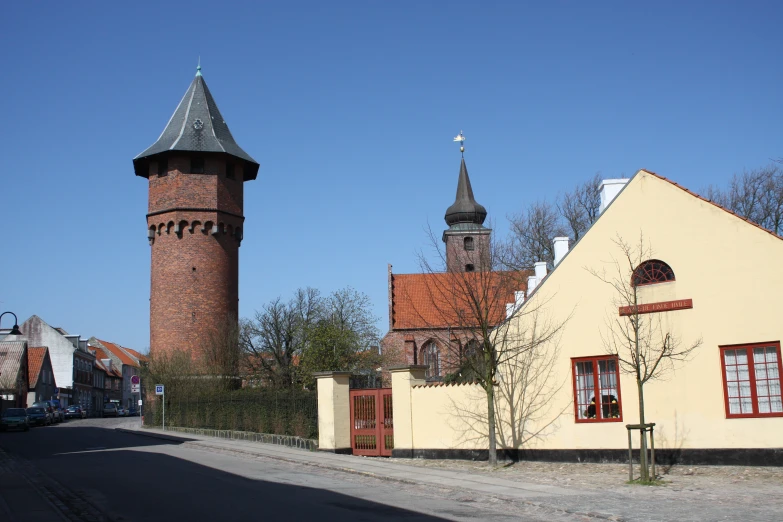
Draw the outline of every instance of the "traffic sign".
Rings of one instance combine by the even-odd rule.
[[[140,378],[138,375],[134,375],[132,376],[131,377],[131,384],[137,385],[140,384]]]
[[[131,393],[140,393],[140,384],[131,384]]]
[[[156,395],[164,395],[164,385],[156,385],[155,390]]]
[[[142,401],[140,398],[138,401],[138,406],[142,406]]]

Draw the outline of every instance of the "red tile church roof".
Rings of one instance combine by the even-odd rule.
[[[432,273],[416,274],[392,274],[391,305],[392,329],[460,328],[476,322],[474,309],[465,298],[471,291],[484,296],[478,298],[484,301],[481,307],[487,307],[491,325],[499,324],[505,318],[505,304],[514,302],[514,291],[526,291],[527,271],[513,272]]]

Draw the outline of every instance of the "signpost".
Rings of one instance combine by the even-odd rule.
[[[140,422],[143,427],[143,416],[141,410],[141,403],[140,378],[138,375],[131,375],[131,394],[138,393],[139,395],[138,403],[139,409]]]
[[[155,386],[155,391],[156,395],[160,395],[163,396],[163,400],[162,421],[162,428],[165,432],[165,394],[164,385],[160,384]]]

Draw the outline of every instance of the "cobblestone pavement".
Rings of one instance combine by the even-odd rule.
[[[475,474],[495,475],[511,480],[556,486],[577,491],[577,495],[548,498],[529,503],[523,508],[526,512],[547,518],[546,509],[551,509],[571,520],[598,518],[633,521],[680,520],[685,521],[728,520],[783,521],[783,468],[719,466],[676,466],[669,469],[659,467],[657,471],[663,484],[659,486],[642,486],[625,484],[628,479],[628,466],[619,464],[521,462],[492,469],[485,463],[445,460],[395,459],[395,461],[414,466],[439,468]],[[531,511],[530,506],[537,508]]]
[[[92,504],[78,493],[70,490],[41,472],[34,464],[16,455],[10,454],[0,447],[0,473],[12,474],[22,478],[40,497],[42,502],[49,504],[57,514],[60,520],[76,522],[105,522],[108,518]]]

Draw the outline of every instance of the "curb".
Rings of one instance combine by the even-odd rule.
[[[115,431],[119,432],[132,434],[174,442],[186,443],[189,442],[198,442],[198,439],[194,439],[164,434],[148,432],[145,432],[141,430],[136,430],[124,428],[114,428]]]

